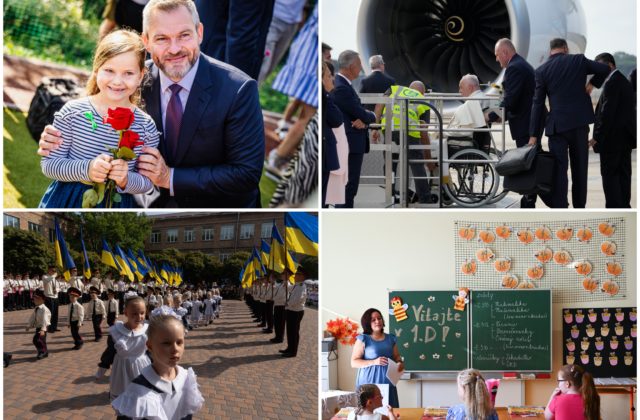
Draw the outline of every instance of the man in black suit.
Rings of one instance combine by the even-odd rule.
[[[616,67],[614,57],[608,53],[602,53],[595,57],[596,62],[607,65],[611,71],[609,75],[604,82],[601,94],[596,107],[593,138],[590,142],[595,152],[600,154],[600,169],[607,208],[630,208],[631,192],[631,150],[636,148],[636,125],[635,96],[632,85]]]
[[[372,71],[370,75],[362,79],[360,89],[360,93],[377,93],[381,94],[386,92],[392,85],[395,85],[395,79],[384,74],[385,68],[385,64],[382,55],[374,55],[369,58],[369,63]],[[365,107],[367,110],[374,111],[375,107],[375,104],[366,104]]]
[[[504,94],[503,106],[505,110],[505,116],[509,124],[511,135],[517,146],[522,147],[529,144],[529,127],[535,84],[535,75],[533,67],[522,57],[518,55],[512,42],[507,38],[503,38],[496,43],[494,52],[497,60],[505,71],[502,83]],[[522,195],[521,202],[521,208],[535,208],[536,194]],[[542,133],[538,133],[536,138],[540,139]]]
[[[607,66],[588,59],[581,54],[573,55],[568,53],[568,47],[566,40],[557,38],[550,41],[550,58],[535,71],[535,79],[536,83],[529,130],[530,144],[537,144],[542,122],[542,117],[545,107],[545,98],[549,96],[550,110],[546,119],[545,130],[549,140],[549,148],[556,160],[556,175],[550,205],[555,208],[567,208],[568,179],[567,172],[570,160],[572,177],[572,203],[574,208],[584,208],[586,204],[588,160],[588,143],[589,125],[595,121],[592,102],[585,85],[588,74],[594,76],[589,83],[599,88],[610,71]]]
[[[340,54],[338,59],[339,71],[335,78],[335,88],[330,94],[334,102],[342,112],[345,130],[349,146],[348,171],[348,182],[345,189],[345,204],[339,207],[346,208],[353,208],[354,200],[358,190],[360,175],[364,154],[369,151],[369,143],[367,125],[375,122],[376,118],[374,113],[364,108],[356,92],[350,83],[357,78],[362,69],[361,59],[356,51],[346,50]]]

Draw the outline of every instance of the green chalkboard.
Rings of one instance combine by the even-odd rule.
[[[551,356],[552,347],[551,342],[551,318],[552,302],[550,290],[534,289],[536,290],[495,290],[471,291],[471,367],[484,371],[516,371],[520,372],[533,371],[552,371]]]
[[[390,332],[396,335],[399,352],[404,358],[406,371],[428,371],[433,372],[458,371],[468,367],[468,308],[464,311],[457,311],[453,309],[454,300],[452,296],[457,295],[457,291],[402,291],[389,290],[389,304],[387,313],[390,320]],[[406,319],[402,320],[402,310],[395,311],[398,316],[394,315],[394,309],[390,302],[395,296],[402,300],[401,309],[405,304]]]

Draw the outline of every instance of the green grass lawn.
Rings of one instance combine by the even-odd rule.
[[[26,114],[11,110],[4,107],[4,132],[3,136],[4,156],[4,208],[36,208],[47,187],[51,181],[42,174],[40,167],[40,158],[37,154],[37,144],[31,137],[26,127]],[[270,199],[274,192],[277,184],[263,174],[259,184],[261,195],[262,206],[267,208]]]
[[[37,154],[37,144],[31,137],[26,127],[26,114],[21,112],[11,110],[5,107],[3,112],[4,120],[3,142],[4,152],[4,208],[36,208],[50,182],[42,173],[40,167],[40,158]]]

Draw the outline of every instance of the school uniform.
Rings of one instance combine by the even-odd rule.
[[[82,337],[80,336],[79,329],[82,325],[84,318],[85,313],[83,305],[76,299],[76,301],[69,304],[69,324],[71,332],[74,342],[74,349],[78,349],[81,348],[84,342]]]
[[[263,329],[263,333],[267,333],[269,334],[273,332],[274,315],[273,310],[274,310],[273,285],[269,284],[265,286],[265,302],[263,310],[263,317],[265,320],[266,328]]]
[[[296,357],[299,343],[299,334],[300,324],[304,314],[304,307],[307,297],[307,289],[305,283],[296,283],[292,288],[285,307],[287,342],[287,348],[282,352],[284,357]]]
[[[107,322],[108,326],[113,326],[119,314],[119,303],[117,299],[113,298],[107,301]]]
[[[177,366],[177,375],[173,381],[164,380],[158,376],[152,366],[147,366],[126,388],[111,404],[116,411],[118,419],[135,418],[179,419],[190,418],[201,409],[204,399],[199,391],[195,373],[192,368],[187,369]]]
[[[266,327],[266,318],[265,314],[266,298],[266,286],[260,284],[259,289],[259,308],[258,306],[259,327]]]
[[[8,311],[10,307],[10,295],[12,295],[10,283],[10,281],[8,278],[4,278],[3,283],[3,311]]]
[[[116,292],[116,299],[118,300],[119,304],[119,313],[123,313],[124,311],[124,294],[126,289],[125,288],[125,284],[123,280],[119,280],[116,284],[117,287]]]
[[[115,284],[114,280],[110,277],[106,277],[108,278],[103,279],[102,284],[103,288],[101,289],[103,290],[102,295],[102,300],[108,300],[108,296],[107,291],[110,290],[116,290]]]
[[[275,337],[271,341],[275,343],[280,343],[284,341],[285,319],[285,312],[287,284],[284,282],[276,284],[274,291],[274,309],[273,320],[275,333]]]
[[[43,357],[48,357],[48,352],[46,340],[47,333],[47,329],[51,324],[51,313],[44,303],[34,309],[28,321],[27,330],[35,327],[35,333],[32,341],[37,351],[37,356],[39,359]],[[44,334],[39,334],[44,331]]]
[[[95,337],[95,341],[99,341],[102,337],[102,333],[100,325],[106,312],[104,304],[100,299],[96,298],[91,300],[87,305],[88,309],[87,313],[87,317],[91,319],[93,326]]]
[[[43,277],[43,286],[45,298],[45,304],[50,312],[51,318],[50,324],[47,331],[52,333],[58,330],[58,308],[59,304],[56,278],[56,274],[51,275],[45,274]]]

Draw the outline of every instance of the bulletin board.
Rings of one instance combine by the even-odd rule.
[[[636,376],[637,356],[637,311],[636,307],[610,308],[600,308],[586,307],[582,309],[563,309],[563,361],[567,364],[580,364],[596,378],[627,378]]]
[[[552,289],[553,301],[558,303],[618,300],[627,298],[626,243],[625,219],[621,218],[598,218],[561,221],[525,222],[493,222],[459,221],[454,222],[455,271],[456,287],[469,287],[472,290],[497,289]]]

